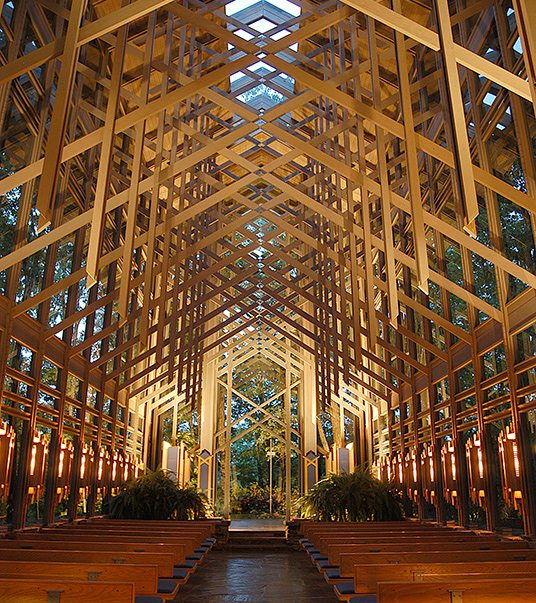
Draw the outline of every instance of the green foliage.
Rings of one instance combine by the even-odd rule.
[[[269,484],[269,461],[268,452],[270,447],[275,454],[273,461],[273,484],[282,489],[285,471],[286,451],[284,439],[272,436],[280,431],[281,422],[285,420],[283,397],[283,391],[286,385],[285,372],[281,367],[259,354],[235,370],[232,377],[233,388],[237,393],[232,393],[231,418],[233,423],[232,436],[234,440],[231,446],[231,479],[234,487],[249,487],[256,483],[263,489]],[[263,413],[255,409],[251,402],[264,409],[268,416],[264,417]],[[298,401],[292,398],[292,408]],[[262,427],[256,426],[256,422],[262,422]]]
[[[269,488],[264,488],[255,483],[247,487],[237,487],[233,493],[232,506],[232,514],[249,515],[259,516],[268,514],[270,509],[270,493]],[[273,503],[272,510],[274,514],[279,514],[284,512],[284,497],[280,489],[273,489]]]
[[[303,517],[324,521],[363,521],[367,520],[382,521],[402,520],[402,509],[399,501],[394,494],[391,485],[374,478],[368,468],[358,467],[351,473],[345,473],[338,475],[332,475],[318,482],[307,495],[303,496],[297,503],[297,508]]]
[[[182,406],[177,409],[177,430],[174,435],[172,428],[173,424],[173,409],[161,416],[162,439],[174,445],[183,442],[189,449],[193,449],[196,445],[198,438],[198,429],[197,412],[192,410],[189,406]]]
[[[180,519],[198,519],[206,516],[208,509],[207,499],[193,488],[179,488],[175,482],[165,470],[158,470],[154,472],[149,472],[128,483],[122,491],[110,501],[110,514],[113,518],[124,519],[166,520],[171,518]]]
[[[509,522],[521,519],[520,513],[515,508],[511,506],[502,499],[499,505],[499,516],[501,521],[505,522]]]
[[[199,492],[193,487],[187,487],[185,488],[177,488],[176,497],[177,495],[177,502],[175,510],[175,518],[179,520],[191,520],[206,517],[210,509],[209,501],[205,495]]]

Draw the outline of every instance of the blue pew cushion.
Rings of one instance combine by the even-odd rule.
[[[349,599],[349,603],[377,603],[377,599],[376,595],[359,595]]]
[[[175,566],[176,568],[183,569],[194,569],[196,566],[197,565],[195,561],[192,560],[188,560],[184,562]]]
[[[135,597],[135,603],[162,603],[163,600],[159,597],[155,596],[139,595]]]
[[[201,554],[202,555],[206,553],[206,549],[204,548],[197,548],[193,551],[197,554]]]
[[[335,591],[339,595],[347,595],[355,593],[354,582],[353,580],[349,581],[337,582],[334,586]]]
[[[186,579],[188,575],[188,571],[185,569],[174,568],[173,571],[173,578],[176,579]]]
[[[331,564],[330,564],[328,560],[321,560],[316,562],[317,567],[323,570],[326,569],[338,568],[339,567]]]
[[[196,554],[186,556],[186,559],[189,560],[201,560],[203,556],[203,555],[199,553],[194,553]]]
[[[325,569],[325,576],[329,579],[336,579],[340,578],[340,568],[333,566],[332,567]]]
[[[172,580],[159,579],[158,582],[158,593],[166,594],[170,594],[174,592],[177,587],[177,583]]]
[[[320,553],[314,553],[316,554],[312,554],[311,557],[314,561],[319,561],[328,560],[328,558],[327,556]]]

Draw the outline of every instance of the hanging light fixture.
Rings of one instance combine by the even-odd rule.
[[[466,442],[466,453],[467,459],[470,496],[473,503],[484,507],[486,497],[485,476],[481,439],[475,435]]]
[[[434,455],[434,451],[435,445],[433,444],[424,444],[421,454],[421,471],[423,494],[426,500],[431,504],[435,504],[436,496],[436,471]]]
[[[105,495],[109,486],[110,486],[112,474],[112,465],[109,451],[106,448],[102,447],[99,451],[96,463],[96,480],[95,480],[98,491]]]
[[[125,475],[124,482],[137,478],[140,474],[143,469],[143,465],[141,460],[133,454],[128,454],[126,459],[125,466]]]
[[[80,460],[79,483],[79,494],[83,501],[87,499],[92,482],[95,462],[95,454],[93,449],[89,444],[83,443]]]
[[[392,480],[394,485],[397,489],[402,490],[404,486],[404,465],[403,458],[401,453],[396,453],[391,460],[391,470]]]
[[[380,459],[377,464],[377,471],[379,479],[385,482],[391,482],[391,461],[389,456],[385,456]]]
[[[519,452],[516,434],[508,425],[498,436],[498,445],[501,469],[501,474],[503,487],[504,497],[507,502],[517,510],[521,510],[523,495],[522,496],[521,470],[519,460]]]
[[[404,462],[404,482],[407,494],[409,498],[416,502],[418,501],[419,493],[418,468],[418,451],[416,447],[414,447],[405,455]]]
[[[15,446],[15,431],[11,426],[4,422],[0,423],[0,500],[4,502],[7,499],[11,478]]]
[[[58,470],[56,482],[56,488],[57,500],[59,502],[68,496],[70,491],[70,484],[71,480],[74,455],[74,447],[71,441],[66,441],[62,439],[60,442],[60,446],[58,464]]]
[[[48,443],[45,437],[36,432],[33,437],[32,444],[30,451],[30,462],[28,478],[28,494],[30,497],[30,504],[39,501],[43,494],[46,469],[46,463],[48,455]]]
[[[454,444],[452,441],[442,446],[441,454],[441,458],[444,487],[444,495],[446,500],[455,507],[458,495],[458,479],[456,463],[456,454]]]
[[[125,481],[125,465],[126,463],[123,451],[115,450],[111,456],[110,481],[111,491],[112,495],[116,495]]]

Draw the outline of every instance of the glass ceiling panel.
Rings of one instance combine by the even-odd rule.
[[[237,29],[230,23],[228,27],[234,30],[235,34],[246,40],[268,38],[272,40],[279,40],[290,34],[296,26],[290,25],[286,28],[281,29],[281,25],[301,14],[301,8],[287,0],[235,0],[226,5],[226,14],[236,21],[243,23],[245,27]],[[231,90],[238,93],[237,98],[258,110],[266,110],[282,102],[287,98],[283,91],[294,92],[294,79],[283,73],[273,77],[268,77],[276,70],[264,61],[260,60],[248,68],[248,73],[238,71],[230,76]],[[297,51],[299,45],[295,43],[288,46],[290,50]],[[264,57],[260,53],[259,60]],[[259,32],[257,37],[253,32]],[[261,40],[259,47],[263,45]]]

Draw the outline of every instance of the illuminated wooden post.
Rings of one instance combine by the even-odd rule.
[[[318,480],[317,425],[317,393],[315,379],[315,373],[314,358],[311,354],[304,352],[304,360],[302,378],[302,398],[300,401],[302,408],[302,425],[303,429],[302,442],[303,468],[304,483],[303,488],[305,493],[309,492]]]
[[[215,455],[214,457],[216,443],[215,438],[216,430],[219,392],[218,379],[218,355],[212,358],[204,357],[202,370],[203,372],[200,409],[199,428],[198,479],[198,487],[208,498],[213,503],[215,502],[216,486]],[[220,318],[216,317],[209,321],[207,328],[212,329],[218,325]],[[215,307],[215,301],[209,300],[206,311],[212,311]],[[216,342],[217,331],[208,338],[208,343]]]
[[[204,361],[203,370],[203,378],[199,432],[198,481],[199,479],[199,489],[206,494],[210,501],[214,502],[215,493],[214,482],[215,478],[214,471],[214,455],[218,385],[217,382],[217,361],[215,359],[210,361]]]
[[[227,372],[226,405],[225,408],[225,453],[223,461],[224,466],[223,477],[223,485],[222,483],[224,498],[223,511],[225,519],[229,519],[231,510],[231,446],[232,432],[231,428],[232,420],[232,399],[233,395],[232,388],[233,369],[230,363]]]
[[[291,517],[291,473],[292,467],[291,426],[291,376],[288,351],[286,354],[285,381],[284,405],[285,419],[285,448],[286,452],[285,467],[285,510],[286,520],[289,521]]]

